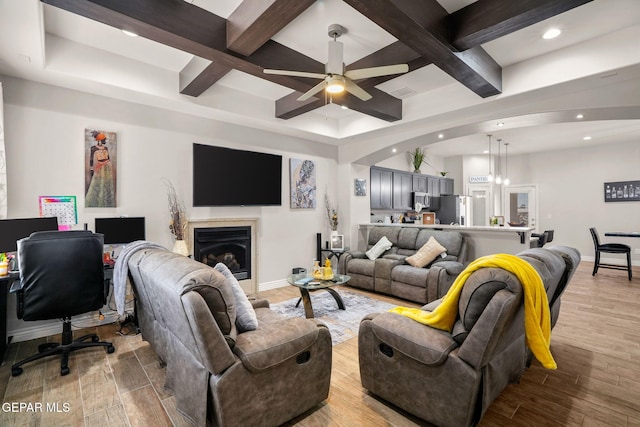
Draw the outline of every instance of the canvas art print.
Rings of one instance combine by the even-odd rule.
[[[117,144],[117,133],[93,129],[85,129],[85,207],[116,207],[116,188],[117,166],[116,162]]]
[[[296,159],[291,158],[290,161],[290,196],[291,208],[316,208],[316,180],[315,165],[313,161]]]

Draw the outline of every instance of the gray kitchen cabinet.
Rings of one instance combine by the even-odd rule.
[[[413,183],[413,177],[411,173],[393,171],[393,209],[410,210],[412,209],[412,195],[411,195]]]
[[[454,180],[450,178],[440,178],[439,181],[439,191],[440,195],[453,195],[454,193]]]
[[[392,193],[393,189],[393,170],[376,168],[372,167],[370,170],[370,208],[372,209],[389,210],[393,208],[393,197]]]

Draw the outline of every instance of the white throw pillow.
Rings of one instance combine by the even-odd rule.
[[[221,273],[230,284],[236,301],[236,326],[239,333],[247,331],[256,330],[258,326],[258,320],[254,309],[240,285],[235,277],[224,263],[219,263],[214,266],[214,269]]]
[[[446,252],[446,248],[441,245],[432,235],[425,244],[413,255],[407,258],[406,261],[411,265],[415,267],[424,267],[434,260],[440,255]]]
[[[366,256],[371,260],[375,260],[392,247],[392,243],[388,239],[386,236],[383,236],[373,247],[366,252]]]

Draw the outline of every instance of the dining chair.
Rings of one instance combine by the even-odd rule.
[[[590,231],[594,243],[595,251],[595,257],[594,268],[592,273],[593,277],[597,272],[599,268],[604,268],[620,270],[626,270],[628,273],[628,278],[631,282],[632,278],[631,253],[630,246],[618,243],[601,243],[596,228],[592,227]],[[600,254],[603,253],[622,254],[626,254],[627,265],[600,263]]]

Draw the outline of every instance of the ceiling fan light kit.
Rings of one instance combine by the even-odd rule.
[[[323,81],[313,87],[298,98],[298,101],[305,101],[324,89],[328,94],[337,94],[346,91],[360,99],[366,101],[373,97],[353,81],[367,78],[397,74],[402,74],[408,72],[409,68],[407,64],[399,64],[345,71],[345,66],[343,60],[343,44],[335,39],[346,33],[346,29],[342,26],[338,24],[333,24],[328,27],[328,34],[333,40],[328,42],[328,61],[325,65],[325,74],[314,73],[299,71],[264,69],[264,73],[297,77],[323,79]]]

